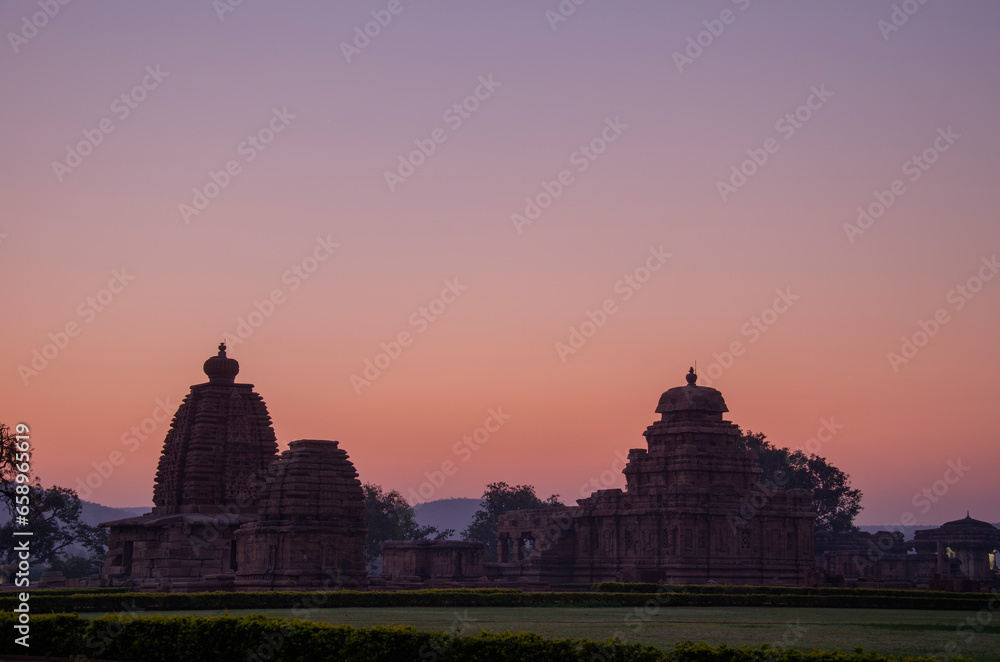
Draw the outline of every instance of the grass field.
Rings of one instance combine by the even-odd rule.
[[[319,609],[311,611],[309,620],[362,627],[389,624],[412,625],[422,630],[471,634],[483,629],[495,631],[528,631],[555,638],[585,638],[601,640],[617,635],[626,641],[671,648],[676,641],[690,640],[734,646],[757,645],[767,642],[807,651],[813,648],[851,650],[857,647],[880,653],[929,655],[941,652],[949,642],[956,642],[962,655],[984,662],[1000,662],[1000,624],[996,616],[985,626],[957,628],[964,623],[976,623],[976,612],[937,611],[729,607],[664,607],[647,613],[631,608],[427,608],[387,608]],[[164,615],[222,616],[222,611],[166,612]],[[292,610],[276,609],[262,612],[273,617],[292,617]],[[230,615],[262,613],[254,610],[229,610]]]

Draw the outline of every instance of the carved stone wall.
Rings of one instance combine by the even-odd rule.
[[[154,487],[154,508],[151,514],[102,524],[109,527],[109,549],[102,572],[102,584],[132,587],[141,590],[174,591],[279,588],[330,588],[365,583],[364,549],[366,533],[364,499],[355,468],[336,441],[298,440],[277,460],[277,445],[265,403],[249,384],[234,383],[240,367],[220,346],[219,354],[204,363],[209,382],[193,386],[176,414],[165,440]]]
[[[641,581],[646,582],[805,585],[813,567],[813,533],[815,514],[811,508],[811,494],[804,490],[760,487],[761,471],[754,454],[739,447],[739,428],[721,417],[728,409],[718,390],[696,386],[691,374],[688,385],[665,391],[655,411],[663,416],[645,430],[647,449],[631,449],[625,470],[627,490],[601,490],[578,502],[577,507],[511,512],[501,517],[498,528],[500,573],[507,578],[541,582]]]
[[[485,548],[481,542],[443,540],[439,541],[420,540],[422,541],[388,541],[382,544],[382,577],[391,580],[426,581],[440,580],[445,581],[477,581],[484,577],[485,572],[483,563]]]
[[[238,554],[237,587],[249,590],[319,588],[363,584],[368,580],[363,558],[366,536],[364,495],[355,468],[336,441],[300,440],[291,442],[279,461],[279,478],[272,483],[261,501],[260,520],[241,527],[235,532]]]

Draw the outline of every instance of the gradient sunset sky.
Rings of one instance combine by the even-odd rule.
[[[111,506],[147,506],[168,420],[192,384],[206,381],[201,366],[227,335],[243,382],[253,383],[268,405],[281,448],[298,438],[338,439],[365,480],[412,495],[448,461],[456,468],[426,498],[478,497],[488,482],[528,483],[571,502],[598,487],[623,487],[619,455],[641,446],[661,391],[679,385],[697,360],[701,383],[722,390],[733,422],[795,449],[827,429],[811,447],[849,474],[865,495],[859,524],[897,523],[908,512],[922,525],[963,517],[1000,521],[1000,435],[998,226],[1000,5],[989,0],[936,3],[869,1],[562,2],[555,0],[484,2],[163,2],[11,0],[3,3],[0,260],[3,308],[0,422],[30,425],[42,482],[78,488],[117,451],[121,462],[81,495]],[[488,437],[474,452],[462,442],[493,416]]]

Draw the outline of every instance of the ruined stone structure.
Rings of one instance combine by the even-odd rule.
[[[498,564],[494,572],[506,579],[543,583],[614,581],[632,581],[690,584],[704,583],[801,585],[808,582],[814,567],[813,535],[815,515],[811,507],[811,495],[807,490],[773,488],[759,495],[761,471],[754,454],[741,448],[739,427],[722,419],[728,409],[719,390],[697,386],[693,368],[687,377],[688,384],[664,392],[655,411],[663,416],[644,431],[648,448],[630,450],[625,470],[627,490],[601,490],[569,507],[510,512],[501,517],[498,528]]]
[[[239,362],[227,357],[224,344],[203,366],[209,382],[194,386],[177,411],[165,440],[154,485],[154,508],[150,514],[101,524],[110,528],[107,555],[102,574],[102,584],[130,586],[142,590],[180,591],[271,588],[319,588],[334,583],[356,585],[366,580],[363,551],[365,536],[363,494],[353,466],[336,442],[308,440],[293,442],[278,461],[276,440],[265,403],[250,384],[235,383]]]
[[[883,531],[874,534],[863,532],[817,534],[817,562],[829,576],[843,582],[885,585],[900,585],[947,590],[978,590],[982,585],[1000,587],[1000,529],[986,522],[973,519],[967,514],[966,518],[945,523],[941,527],[914,531],[914,540],[904,541],[903,533]]]
[[[484,562],[485,547],[482,542],[444,540],[440,541],[422,540],[418,541],[387,541],[382,544],[382,569],[381,576],[390,581],[433,582],[478,582],[485,577]]]
[[[984,582],[1000,587],[1000,529],[986,522],[973,519],[968,512],[966,518],[945,523],[937,529],[919,530],[914,533],[913,547],[917,554],[934,555],[936,572],[943,577],[946,575]],[[948,571],[951,564],[956,566],[953,572]]]
[[[860,580],[867,584],[889,587],[902,587],[912,584],[928,585],[935,575],[935,564],[933,559],[908,553],[909,548],[902,532],[880,531],[873,533],[857,531],[853,532],[816,532],[816,546],[817,564],[824,572],[831,583],[838,584]]]

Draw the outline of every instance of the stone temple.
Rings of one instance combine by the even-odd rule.
[[[293,440],[279,458],[276,439],[265,403],[250,384],[235,383],[239,362],[226,356],[225,344],[203,366],[209,381],[193,386],[174,416],[163,446],[153,493],[154,508],[150,514],[101,524],[110,528],[107,554],[101,578],[104,585],[128,586],[138,590],[177,591],[290,588],[314,589],[367,584],[363,547],[366,539],[364,497],[356,470],[336,441]]]
[[[506,580],[545,584],[609,581],[705,584],[808,585],[815,565],[813,543],[815,515],[811,506],[811,494],[808,490],[772,488],[761,498],[751,498],[759,488],[761,473],[755,454],[740,447],[740,428],[722,417],[728,409],[720,391],[696,385],[697,377],[692,368],[685,386],[668,389],[661,397],[655,412],[662,416],[644,431],[648,448],[630,449],[625,470],[627,489],[601,490],[569,507],[510,512],[500,517],[498,529],[498,574]]]

